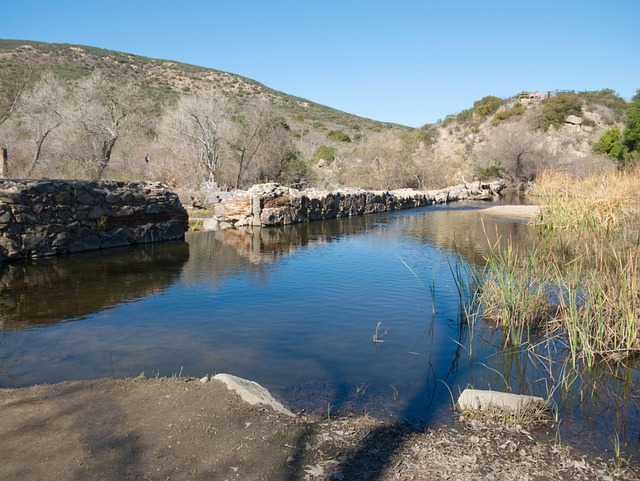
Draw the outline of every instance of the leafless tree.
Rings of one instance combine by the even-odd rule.
[[[27,91],[29,82],[31,75],[30,71],[20,71],[0,83],[0,126],[9,119],[19,107],[26,91]]]
[[[254,160],[265,139],[268,132],[272,127],[270,113],[270,108],[268,102],[264,100],[260,100],[251,102],[244,106],[243,111],[235,114],[232,118],[232,129],[227,141],[231,149],[235,154],[237,173],[235,180],[235,189],[239,188],[243,179],[251,167]]]
[[[30,81],[31,73],[30,69],[21,69],[20,71],[12,73],[13,74],[0,80],[0,128],[16,113],[20,106]],[[9,153],[9,148],[7,138],[3,135],[0,160],[0,178],[4,178],[8,175]]]
[[[407,187],[420,187],[421,171],[414,156],[416,147],[405,142],[397,132],[387,131],[369,135],[365,141],[359,146],[355,150],[345,162],[342,178],[343,183],[351,185],[374,189],[391,189]]]
[[[42,76],[25,98],[19,112],[21,128],[35,145],[31,161],[26,171],[26,177],[30,177],[35,169],[40,158],[44,142],[52,131],[61,125],[63,118],[61,113],[63,104],[66,98],[67,90],[62,82],[49,72]]]
[[[64,115],[70,119],[69,125],[72,142],[79,150],[73,154],[83,164],[90,177],[97,179],[101,178],[110,161],[117,142],[124,135],[132,133],[140,122],[146,109],[146,102],[139,88],[132,84],[119,84],[109,81],[98,71],[80,81],[74,93],[73,101],[67,102],[67,109]]]
[[[202,95],[191,95],[181,97],[174,106],[168,108],[159,124],[158,135],[171,145],[172,150],[180,150],[180,147],[185,147],[192,159],[191,166],[205,175],[201,176],[211,181],[216,180],[223,147],[223,137],[227,130],[230,109],[227,99],[219,92],[212,90]]]
[[[299,154],[295,148],[291,137],[289,128],[284,119],[278,118],[273,118],[268,121],[268,127],[264,130],[262,143],[258,153],[254,170],[251,176],[255,180],[290,182],[300,182],[300,177],[305,175],[304,169],[300,169],[305,166],[299,162]]]
[[[493,165],[501,167],[508,178],[515,182],[526,182],[534,179],[538,173],[545,169],[549,163],[550,154],[542,133],[534,133],[524,122],[509,122],[499,126],[492,137],[478,151],[477,155],[480,165],[487,167]]]

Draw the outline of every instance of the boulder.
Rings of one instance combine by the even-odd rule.
[[[225,384],[229,390],[235,391],[245,402],[251,405],[265,405],[270,407],[276,411],[291,417],[296,415],[286,408],[279,402],[273,398],[267,389],[255,382],[231,375],[222,373],[216,375],[212,378]]]
[[[533,403],[545,404],[545,400],[540,397],[507,393],[496,391],[472,389],[467,388],[459,395],[458,404],[461,410],[488,410],[497,408],[517,412]]]
[[[566,123],[574,125],[581,125],[582,123],[582,118],[579,117],[574,115],[568,115],[565,120],[565,124]]]

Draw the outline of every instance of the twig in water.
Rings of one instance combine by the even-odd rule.
[[[387,341],[383,339],[380,339],[380,336],[382,336],[386,335],[388,331],[386,330],[381,334],[379,334],[379,329],[381,325],[382,321],[379,321],[376,326],[375,332],[372,334],[374,344],[375,343],[382,343]]]

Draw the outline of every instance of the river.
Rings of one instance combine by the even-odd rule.
[[[576,379],[568,393],[558,387],[559,362],[551,366],[526,351],[503,348],[500,331],[482,323],[470,330],[461,315],[459,282],[474,265],[481,265],[489,243],[512,241],[526,246],[531,232],[528,224],[486,217],[478,209],[488,204],[460,203],[442,206],[256,230],[252,235],[234,230],[187,234],[186,242],[144,246],[8,264],[0,270],[0,388],[109,376],[200,376],[226,372],[257,381],[294,410],[316,413],[356,412],[419,423],[452,422],[452,401],[466,386],[551,397],[559,408],[560,427],[549,427],[549,436],[590,448],[612,450],[614,435],[623,440],[627,452],[637,453],[640,434],[638,371],[634,366],[617,376],[595,373]]]

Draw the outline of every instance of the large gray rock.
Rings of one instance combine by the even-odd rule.
[[[496,391],[481,390],[473,389],[465,389],[461,394],[458,400],[458,406],[463,410],[487,410],[495,408],[513,411],[519,411],[533,403],[545,404],[544,399],[536,396],[521,395]]]
[[[216,374],[213,379],[223,382],[227,388],[236,392],[247,403],[253,405],[265,405],[270,407],[276,411],[291,417],[296,415],[282,405],[282,404],[272,397],[268,390],[258,384],[258,383],[228,374]]]

